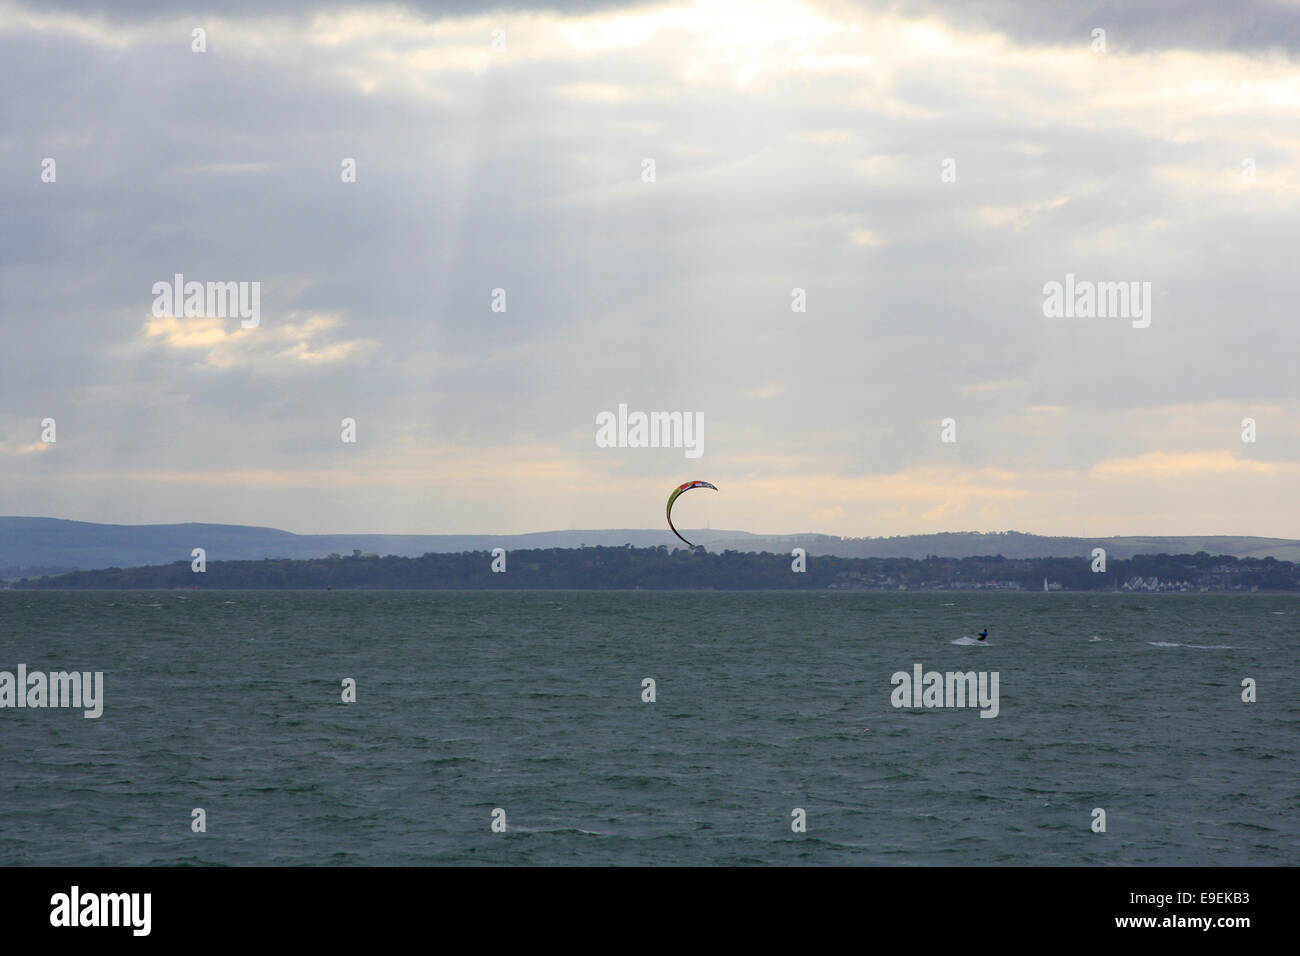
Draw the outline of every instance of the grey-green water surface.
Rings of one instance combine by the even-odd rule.
[[[104,715],[86,720],[78,710],[0,708],[0,865],[267,864],[489,864],[1294,865],[1300,861],[1299,599],[1293,596],[613,592],[30,592],[0,591],[0,669],[103,671]],[[1000,713],[990,720],[972,708],[895,708],[891,674],[924,670],[998,672]],[[989,647],[952,645],[951,641],[989,627]],[[207,833],[191,832],[192,810],[206,810]],[[356,680],[357,702],[341,702],[343,679]],[[1241,701],[1245,678],[1258,682],[1257,703]],[[793,809],[806,811],[806,834],[791,831]],[[495,808],[505,810],[506,833],[490,829]],[[1093,832],[1094,807],[1106,812],[1106,833]],[[654,678],[657,700],[642,702],[644,678]]]

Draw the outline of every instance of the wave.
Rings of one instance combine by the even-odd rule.
[[[1202,649],[1235,649],[1235,646],[1229,645],[1204,645],[1186,644],[1174,642],[1161,642],[1147,642],[1150,646],[1166,648],[1179,647]]]
[[[594,836],[611,836],[610,832],[585,829],[577,826],[566,826],[560,825],[552,826],[528,827],[511,823],[505,833],[570,833]]]
[[[982,641],[970,636],[965,635],[949,642],[954,645],[965,646],[986,646],[990,643],[986,640]]]

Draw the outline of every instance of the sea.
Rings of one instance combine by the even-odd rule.
[[[74,708],[0,707],[0,865],[385,865],[1144,866],[1295,865],[1300,863],[1300,597],[1293,595],[893,592],[9,591],[0,591],[0,670],[102,672],[102,716]],[[908,682],[918,673],[940,675],[930,702]],[[955,693],[979,682],[986,699]]]

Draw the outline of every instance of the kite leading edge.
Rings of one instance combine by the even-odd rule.
[[[677,530],[671,521],[671,513],[674,502],[683,492],[696,488],[708,488],[714,490],[718,490],[715,486],[707,482],[697,480],[684,483],[672,492],[667,503],[666,513],[669,526],[675,535],[690,547],[694,548],[693,544],[685,539]]]

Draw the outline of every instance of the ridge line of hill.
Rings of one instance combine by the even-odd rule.
[[[145,525],[114,525],[40,517],[0,516],[0,579],[82,570],[168,564],[181,559],[190,560],[194,548],[203,548],[207,560],[311,559],[352,553],[417,557],[427,553],[460,553],[465,551],[567,548],[587,546],[682,547],[667,529],[592,529],[503,534],[299,534],[268,527],[204,523]],[[855,539],[825,534],[759,534],[735,530],[683,529],[686,536],[711,552],[786,553],[799,546],[810,556],[853,558],[957,558],[995,555],[1010,559],[1088,557],[1099,546],[1114,560],[1143,554],[1205,552],[1242,558],[1267,558],[1300,562],[1300,540],[1249,536],[1046,536],[1017,532],[955,532]]]

